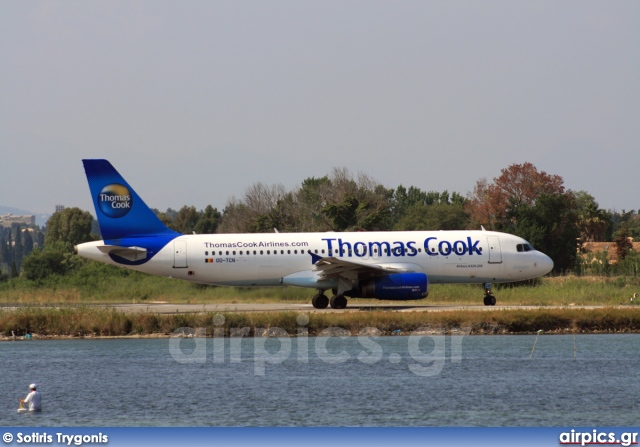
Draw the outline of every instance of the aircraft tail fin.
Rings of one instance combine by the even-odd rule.
[[[165,226],[110,163],[103,159],[84,159],[83,162],[101,232],[105,241],[127,238],[162,236],[176,236],[180,234]]]

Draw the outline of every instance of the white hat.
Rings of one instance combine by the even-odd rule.
[[[30,390],[31,389],[35,389],[37,388],[37,384],[35,383],[33,383],[29,385]]]

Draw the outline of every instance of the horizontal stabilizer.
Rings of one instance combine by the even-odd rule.
[[[115,255],[130,261],[136,261],[145,259],[147,255],[147,249],[140,247],[126,247],[111,245],[104,245],[102,246],[97,246],[98,250],[105,254]]]

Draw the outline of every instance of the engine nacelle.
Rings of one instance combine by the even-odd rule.
[[[391,300],[413,300],[425,298],[428,294],[429,281],[427,275],[423,273],[397,273],[361,281],[359,289],[359,297],[366,298],[373,298]]]

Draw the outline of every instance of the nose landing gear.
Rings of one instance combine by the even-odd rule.
[[[484,286],[484,290],[485,294],[484,299],[484,305],[487,306],[494,306],[496,303],[496,299],[494,295],[492,294],[491,290],[492,284],[490,283],[485,283]]]

